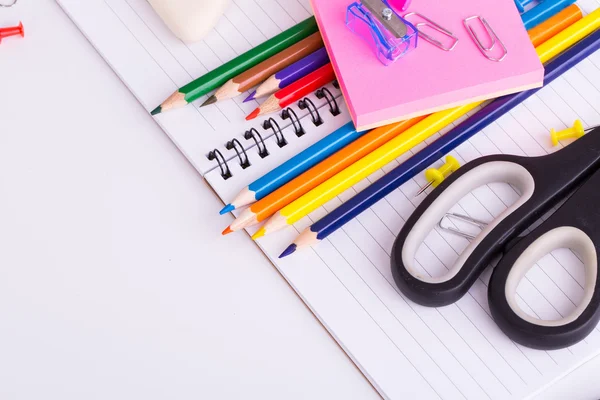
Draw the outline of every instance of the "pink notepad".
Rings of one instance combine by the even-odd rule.
[[[345,25],[346,8],[352,0],[311,0],[315,15],[354,122],[358,129],[367,129],[457,106],[542,86],[544,69],[527,34],[513,0],[414,0],[407,12],[418,12],[447,29],[460,39],[454,51],[446,52],[420,38],[416,49],[390,66],[382,66],[367,43],[350,31]],[[472,40],[463,24],[464,19],[473,15],[484,16],[509,51],[503,62],[492,62],[483,56]],[[486,38],[483,29],[478,29],[479,36]]]

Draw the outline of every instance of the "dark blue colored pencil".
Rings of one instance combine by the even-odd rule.
[[[381,178],[308,228],[281,254],[280,258],[294,253],[297,249],[315,244],[324,239],[335,231],[409,180],[490,124],[537,92],[540,88],[501,97],[491,102],[471,117],[444,135]],[[576,44],[548,63],[545,68],[544,87],[554,80],[600,48],[600,29],[593,33]]]

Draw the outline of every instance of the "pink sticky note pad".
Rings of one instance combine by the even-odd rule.
[[[543,86],[544,69],[529,38],[513,0],[414,0],[408,10],[400,15],[412,12],[418,12],[452,32],[460,40],[453,51],[445,52],[420,38],[416,49],[390,66],[382,66],[367,43],[350,31],[345,25],[346,10],[351,0],[311,0],[318,24],[354,122],[358,130],[367,129],[466,104]],[[503,62],[492,62],[481,54],[463,24],[463,19],[476,15],[485,18],[509,51]],[[475,25],[482,39],[487,38],[482,27]]]

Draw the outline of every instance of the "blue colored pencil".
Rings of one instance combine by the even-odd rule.
[[[534,0],[514,0],[517,7],[520,13],[523,13],[526,6]],[[544,0],[540,0],[540,2],[542,1]]]
[[[308,228],[281,254],[280,258],[290,255],[300,248],[313,245],[324,239],[355,217],[383,198],[435,162],[522,102],[541,89],[537,88],[531,90],[501,97],[490,103],[468,119],[444,135],[381,178]],[[558,77],[600,48],[600,30],[597,30],[547,64],[545,69],[544,86],[549,84]]]
[[[255,181],[241,191],[230,204],[226,205],[219,213],[224,214],[251,203],[262,198],[307,170],[317,164],[363,135],[367,131],[357,132],[351,121],[335,131]]]
[[[324,47],[294,63],[278,72],[270,77],[245,99],[244,102],[252,100],[272,94],[323,66],[329,62],[329,58]]]
[[[547,0],[540,4],[539,4],[530,10],[522,14],[521,17],[527,31],[557,14],[567,7],[575,3],[576,0]]]

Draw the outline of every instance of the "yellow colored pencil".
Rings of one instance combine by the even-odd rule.
[[[255,240],[265,235],[279,230],[296,222],[308,214],[395,159],[478,106],[484,102],[476,102],[471,104],[435,113],[431,115],[381,147],[350,166],[280,210],[269,219],[262,228],[252,236]],[[563,31],[537,47],[536,51],[542,63],[547,62],[600,27],[600,7]]]
[[[257,239],[265,234],[272,233],[296,222],[306,215],[344,191],[389,163],[439,131],[478,106],[484,102],[478,102],[439,112],[429,116],[407,130],[401,135],[395,138],[353,164],[274,214],[258,232],[252,238]]]

